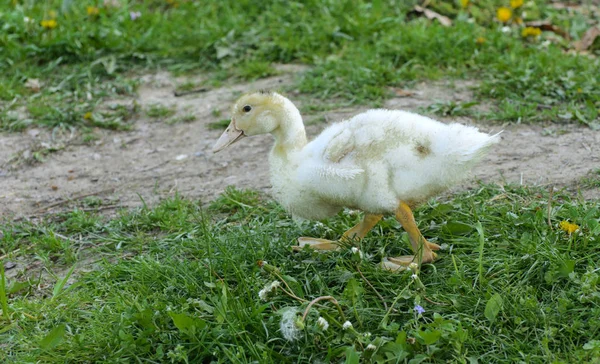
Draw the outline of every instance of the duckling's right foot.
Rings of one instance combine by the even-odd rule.
[[[340,250],[340,242],[317,238],[304,237],[300,237],[298,240],[299,245],[295,246],[291,246],[294,251],[301,251],[306,245],[313,249],[323,251],[335,251]]]

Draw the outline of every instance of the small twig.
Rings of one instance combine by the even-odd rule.
[[[310,302],[306,308],[302,317],[303,322],[306,318],[308,314],[311,307],[316,303],[323,300],[328,300],[334,304],[338,310],[343,321],[347,321],[346,320],[345,316],[338,302],[334,297],[330,296],[320,296]]]
[[[109,192],[114,192],[115,188],[111,188],[86,194],[80,195],[50,204],[44,207],[37,210],[36,209],[36,213],[42,212],[54,207],[56,207],[67,203],[87,197],[103,194]]]
[[[549,195],[547,207],[547,222],[550,229],[553,230],[551,222],[551,212],[552,206],[551,208],[553,194],[554,190],[553,186],[550,186],[549,193]]]
[[[201,93],[209,91],[209,88],[203,87],[201,88],[183,91],[174,91],[174,95],[175,97],[179,97],[191,94],[197,93]]]
[[[302,302],[308,302],[308,300],[304,299],[299,297],[294,294],[292,289],[291,288],[283,278],[277,272],[273,270],[271,273],[273,274],[286,286],[287,290],[282,288],[280,289],[289,296],[293,298]]]
[[[357,264],[356,268],[359,273],[363,279],[371,288],[380,299],[382,302],[386,311],[388,310],[388,307],[384,299],[381,295],[369,281],[363,274]]]
[[[4,255],[0,256],[0,260],[2,260],[6,258],[10,255],[16,253],[18,253],[20,250],[20,248],[17,249],[11,252]]]
[[[212,270],[208,264],[204,262],[200,262],[216,277],[216,278],[222,281],[224,281],[222,277],[220,277],[216,271]]]
[[[297,300],[301,302],[308,302],[308,300],[303,299],[295,295],[293,292],[289,291],[282,287],[279,287],[280,290],[285,294],[292,298]]]
[[[79,211],[88,212],[102,211],[105,210],[123,208],[128,206],[122,205],[107,205],[105,206],[96,207],[90,208],[84,208],[78,209]]]
[[[170,161],[171,160],[167,160],[165,161],[160,163],[156,165],[137,171],[140,173],[149,171],[160,167],[169,163]]]

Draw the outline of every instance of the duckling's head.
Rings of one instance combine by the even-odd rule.
[[[265,91],[261,91],[242,96],[234,104],[231,111],[231,122],[225,131],[221,136],[213,148],[213,152],[217,152],[236,142],[246,136],[270,133],[279,127],[280,120],[285,114],[285,98],[277,93]]]

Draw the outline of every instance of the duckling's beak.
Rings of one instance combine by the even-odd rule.
[[[218,152],[241,139],[245,136],[242,130],[237,129],[235,122],[233,118],[230,124],[220,137],[216,143],[213,148],[213,154]]]

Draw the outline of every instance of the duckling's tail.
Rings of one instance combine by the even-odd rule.
[[[459,165],[464,165],[467,169],[480,161],[492,145],[499,142],[501,132],[491,135],[480,132],[477,128],[458,124],[451,124],[447,134],[447,141],[445,154],[449,160],[447,160],[450,164]]]

